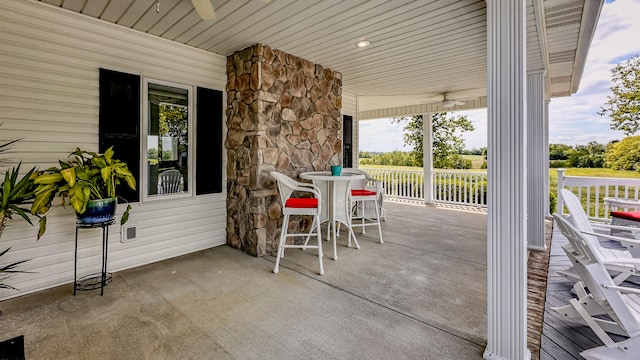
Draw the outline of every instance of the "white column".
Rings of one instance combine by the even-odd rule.
[[[423,114],[423,157],[424,179],[424,202],[429,204],[433,203],[433,174],[432,176],[433,168],[433,134],[431,114]]]
[[[545,216],[550,212],[545,207],[545,199],[548,199],[548,189],[545,193],[545,183],[548,184],[549,179],[548,150],[546,125],[545,110],[545,87],[544,70],[528,71],[527,78],[527,100],[526,104],[527,116],[527,127],[526,131],[527,137],[527,160],[527,233],[528,249],[542,251],[546,250],[545,239]],[[543,151],[546,145],[547,151]]]
[[[531,356],[527,346],[527,272],[526,211],[527,207],[526,186],[527,161],[526,152],[526,41],[525,0],[513,0],[509,1],[487,0],[488,100],[488,199],[487,248],[487,275],[488,279],[487,294],[487,344],[483,359],[528,360]]]
[[[546,173],[548,174],[550,169],[549,168],[549,106],[550,100],[547,98],[545,98],[544,105],[544,131],[543,129],[544,137],[544,152],[543,156],[546,161]],[[544,197],[545,201],[544,205],[545,215],[551,215],[552,210],[550,207],[550,198],[548,195]],[[551,194],[550,193],[550,189],[549,178],[547,178],[544,184],[544,194]]]

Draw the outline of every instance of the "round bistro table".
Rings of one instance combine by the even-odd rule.
[[[356,248],[360,248],[352,228],[349,205],[349,200],[350,184],[352,180],[360,180],[366,178],[362,174],[342,174],[339,176],[333,176],[330,171],[319,171],[317,172],[306,172],[299,174],[300,178],[311,181],[320,188],[322,199],[322,210],[320,216],[321,222],[328,222],[327,229],[327,240],[331,237],[333,244],[333,259],[337,261],[337,247],[336,243],[337,231],[337,223],[343,224],[347,227],[349,234],[347,247],[351,247],[351,237],[353,237]]]

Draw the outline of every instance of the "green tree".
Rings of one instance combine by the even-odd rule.
[[[603,167],[604,163],[605,146],[594,141],[590,141],[587,145],[577,145],[565,152],[568,159],[567,163],[569,167],[584,168],[598,168]]]
[[[178,148],[179,152],[187,151],[188,139],[188,134],[187,130],[188,126],[188,118],[187,107],[179,105],[167,104],[162,104],[159,119],[159,136],[170,136],[178,139]]]
[[[549,147],[549,160],[564,160],[568,159],[568,153],[572,148],[571,146],[563,144],[550,144]]]
[[[631,170],[640,171],[640,136],[629,136],[618,142],[610,144],[605,155],[605,160],[606,166],[616,170]]]
[[[625,135],[629,136],[635,134],[640,128],[640,55],[636,55],[630,59],[622,62],[616,66],[611,70],[613,86],[611,88],[612,94],[607,97],[607,102],[601,108],[600,115],[610,117],[611,121],[610,127],[614,130],[621,130]]]
[[[471,168],[471,161],[464,159],[459,155],[465,148],[464,140],[461,135],[465,132],[475,130],[472,122],[465,116],[460,115],[448,117],[446,112],[432,114],[432,121],[433,147],[433,168]],[[392,122],[406,124],[403,128],[405,132],[403,136],[405,145],[413,146],[414,166],[423,166],[423,115],[415,115],[411,117],[393,117]]]

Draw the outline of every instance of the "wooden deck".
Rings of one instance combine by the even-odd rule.
[[[602,343],[590,328],[565,318],[550,308],[568,304],[570,299],[576,296],[570,291],[574,283],[556,273],[570,266],[570,261],[560,246],[569,241],[554,227],[551,244],[544,315],[542,327],[540,354],[540,360],[561,359],[583,359],[579,352],[602,345]],[[621,341],[622,337],[611,335],[615,341]]]

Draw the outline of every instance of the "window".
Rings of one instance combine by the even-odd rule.
[[[148,79],[144,79],[143,87],[144,95],[142,138],[142,161],[143,173],[140,183],[143,196],[143,200],[149,200],[180,196],[191,196],[193,165],[192,131],[193,127],[192,104],[192,87]]]
[[[155,199],[171,199],[194,195],[218,194],[223,192],[223,107],[225,103],[222,91],[208,88],[188,86],[147,79],[143,81],[141,75],[100,68],[99,152],[103,152],[113,145],[117,157],[128,164],[129,168],[136,177],[138,187],[134,190],[124,187],[119,189],[118,196],[129,202],[151,201]],[[186,114],[187,126],[174,140],[176,129],[160,134],[160,113],[173,107],[176,113]],[[178,177],[178,192],[158,192],[160,164],[165,167],[172,164],[175,171],[163,175],[173,174]],[[171,118],[170,114],[163,114],[163,128],[174,125],[173,119],[169,125],[167,117]],[[181,146],[186,150],[183,154],[180,150]],[[178,122],[185,123],[183,117]],[[162,147],[162,155],[157,151]],[[149,146],[153,149],[149,155]],[[186,162],[182,156],[186,154]]]

